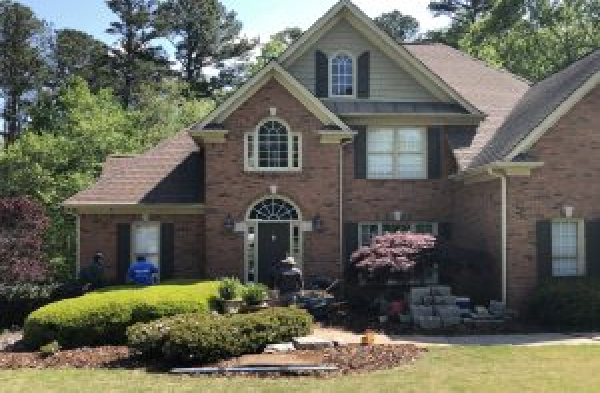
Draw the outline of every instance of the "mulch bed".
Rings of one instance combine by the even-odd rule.
[[[165,371],[170,368],[164,364],[149,363],[131,353],[127,347],[117,346],[96,347],[61,351],[53,355],[45,356],[37,352],[16,352],[0,351],[0,369],[43,368],[122,368],[129,369],[144,368],[155,371]],[[321,350],[309,351],[296,351],[288,353],[291,364],[296,359],[311,359],[318,360],[318,364],[334,365],[339,367],[340,371],[334,374],[347,374],[388,369],[411,363],[418,359],[425,350],[414,345],[375,345],[371,346],[351,345],[346,345]],[[234,366],[241,364],[235,358],[219,363],[219,367]],[[261,364],[269,364],[269,355],[253,355]],[[321,376],[332,375],[328,373],[314,373],[313,375]],[[279,375],[270,374],[260,376],[275,377]]]

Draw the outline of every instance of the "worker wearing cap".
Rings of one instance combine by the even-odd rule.
[[[281,267],[277,272],[275,279],[275,289],[279,290],[280,297],[285,305],[290,305],[295,303],[296,299],[303,287],[303,279],[301,270],[298,268],[294,258],[292,257],[288,257],[281,262]]]

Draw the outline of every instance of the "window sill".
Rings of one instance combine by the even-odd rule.
[[[264,168],[258,169],[250,168],[246,168],[245,167],[244,172],[253,173],[300,173],[302,172],[302,168]]]

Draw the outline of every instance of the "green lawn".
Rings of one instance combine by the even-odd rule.
[[[17,392],[196,392],[200,391],[221,392],[249,391],[254,392],[422,392],[527,392],[600,391],[600,346],[505,347],[467,347],[435,348],[414,364],[396,369],[357,376],[323,379],[306,378],[270,380],[266,379],[237,379],[196,378],[151,374],[140,371],[79,371],[75,370],[15,371],[0,372],[0,392]]]

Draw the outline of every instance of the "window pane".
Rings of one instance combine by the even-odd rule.
[[[404,179],[423,179],[426,177],[425,170],[425,160],[423,154],[401,154],[397,156],[397,174],[399,178]]]
[[[367,166],[368,166],[368,178],[393,178],[393,154],[369,154]]]
[[[403,129],[397,131],[397,145],[396,147],[398,152],[414,152],[419,153],[424,152],[424,134],[421,130],[415,129]]]
[[[353,94],[353,64],[352,59],[349,55],[341,54],[332,59],[331,68],[331,90],[333,95],[340,96],[347,96]]]
[[[383,233],[392,233],[403,232],[407,232],[411,231],[411,225],[406,223],[407,224],[383,224]]]
[[[552,225],[552,264],[553,275],[558,276],[578,275],[578,253],[577,246],[578,242],[577,235],[577,222],[554,222]]]
[[[362,246],[366,246],[370,245],[372,237],[379,235],[379,224],[365,224],[361,225],[361,234],[360,243]]]
[[[268,168],[283,168],[288,167],[288,146],[289,140],[288,131],[284,125],[276,121],[268,121],[261,126],[258,131],[259,139],[258,145],[259,157],[259,167]]]
[[[417,223],[415,226],[415,231],[416,233],[429,234],[433,234],[433,224],[429,223]]]
[[[369,131],[367,135],[368,139],[368,152],[372,153],[377,152],[384,152],[389,153],[393,152],[394,146],[394,130],[389,130],[383,129],[379,130]]]
[[[146,255],[159,254],[160,227],[156,224],[145,224],[143,225],[136,225],[134,233],[134,255]]]

